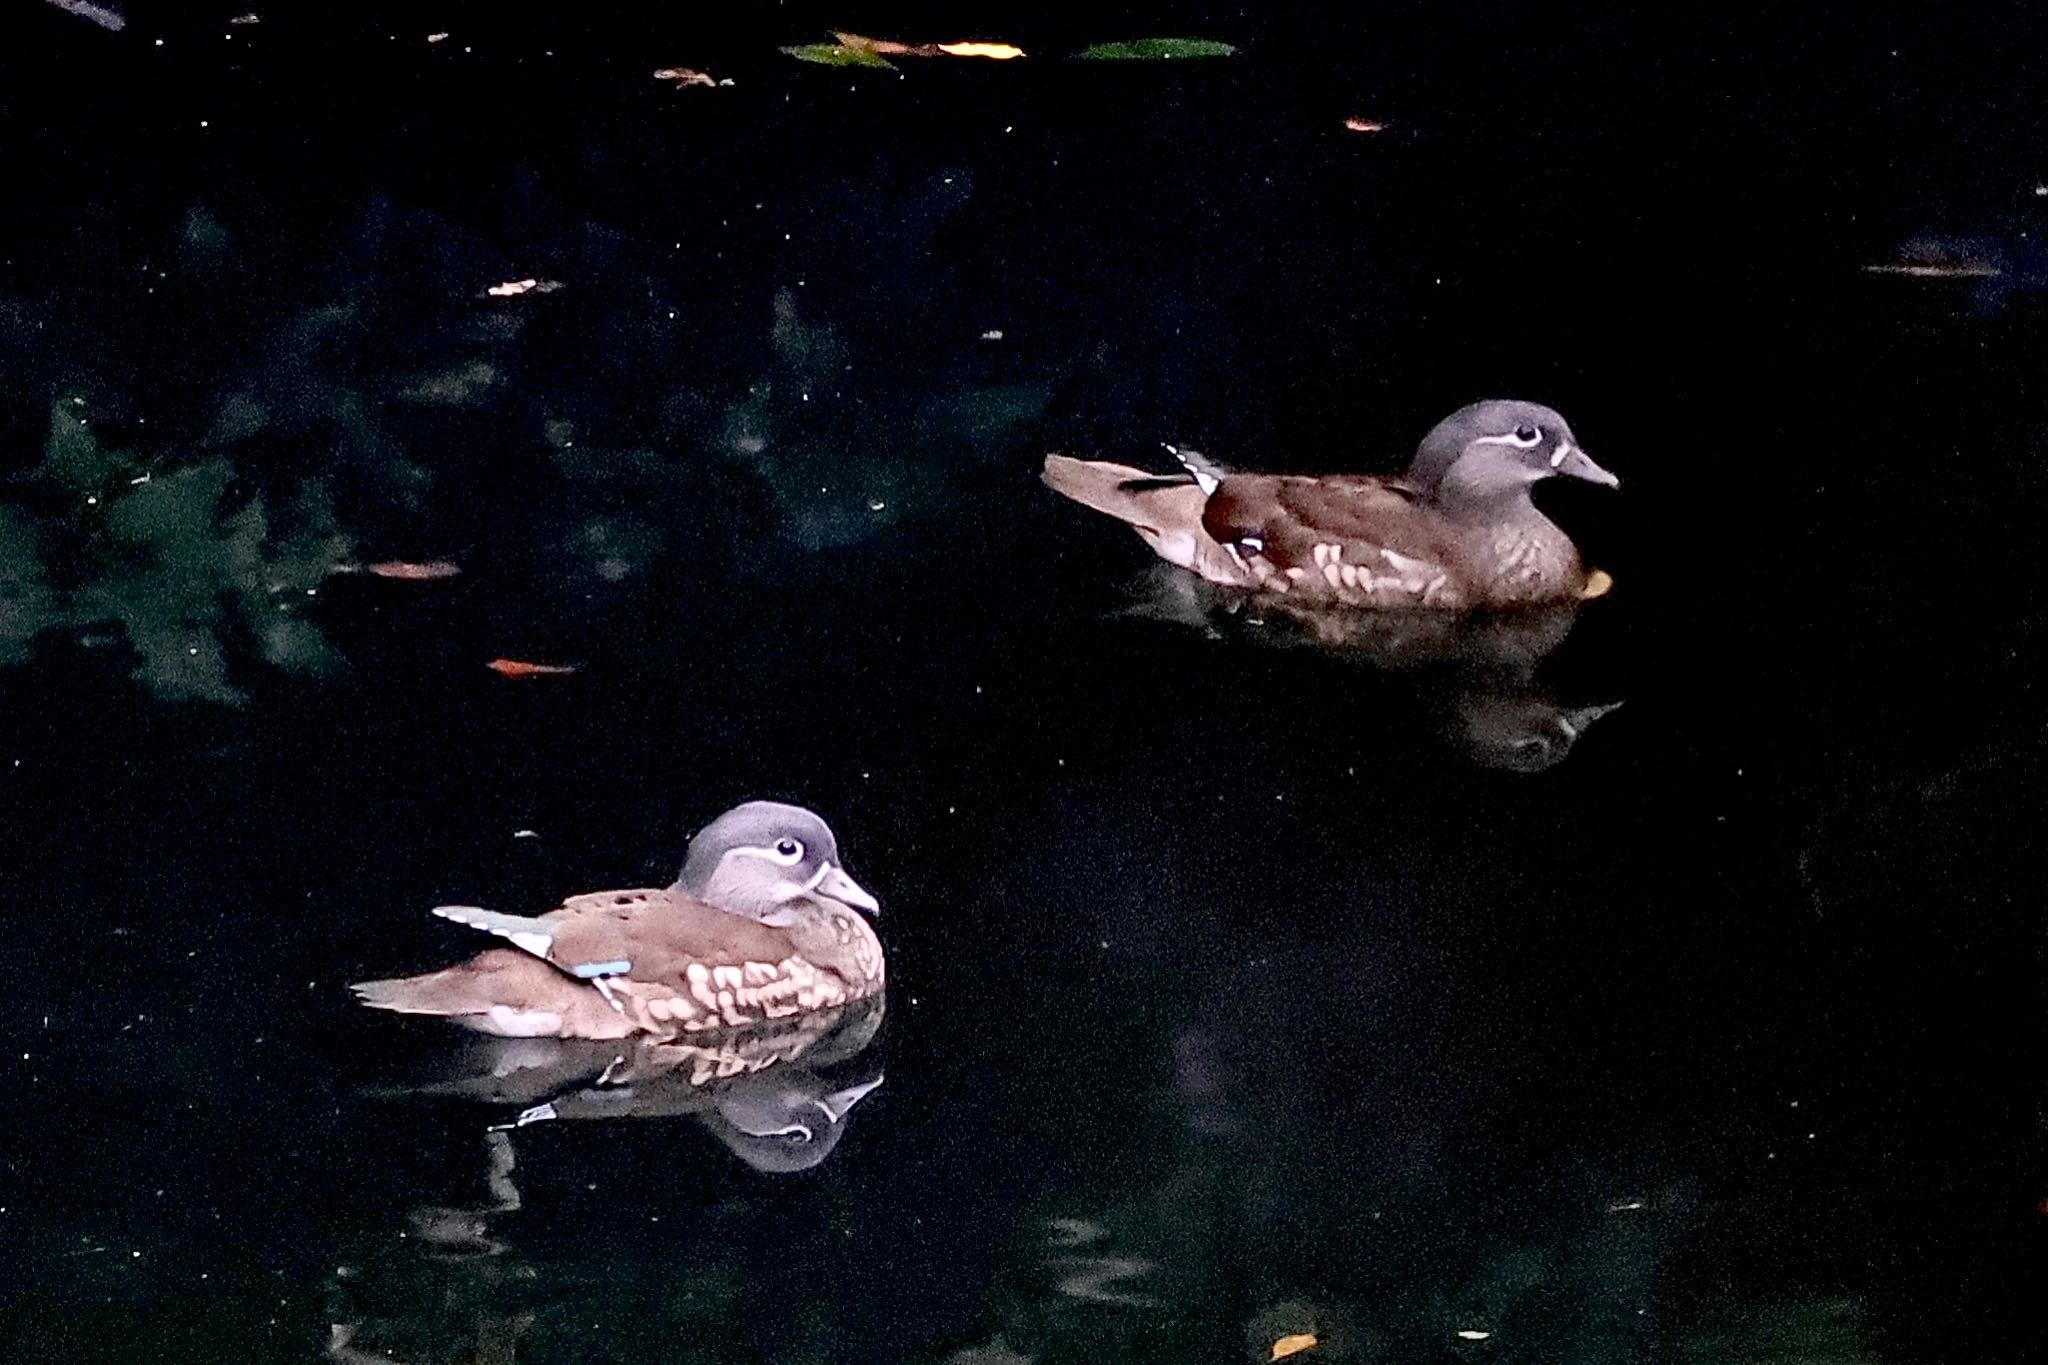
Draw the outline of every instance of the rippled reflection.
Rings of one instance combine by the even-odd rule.
[[[1608,696],[1565,700],[1538,676],[1544,665],[1564,644],[1583,614],[1604,608],[1600,603],[1564,603],[1508,612],[1461,614],[1423,611],[1370,611],[1306,607],[1279,597],[1254,603],[1170,566],[1151,566],[1140,576],[1129,615],[1190,626],[1229,640],[1231,644],[1310,648],[1355,665],[1411,678],[1445,745],[1481,766],[1532,773],[1560,764],[1591,725],[1623,704]]]

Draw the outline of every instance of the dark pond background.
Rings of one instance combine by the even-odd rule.
[[[2037,1359],[2044,1195],[2038,829],[2045,739],[2037,520],[2048,382],[2048,132],[2037,96],[2043,21],[2021,7],[1726,9],[1676,16],[1412,3],[1276,16],[1226,7],[698,6],[257,6],[126,5],[123,32],[23,2],[0,28],[0,781],[7,988],[0,1004],[0,1351],[10,1360],[1230,1361],[1305,1331],[1343,1360],[1831,1362]],[[354,1010],[344,982],[439,963],[469,946],[424,910],[452,899],[516,908],[671,875],[692,829],[756,794],[814,805],[884,906],[893,981],[870,1094],[815,1169],[759,1173],[688,1117],[483,1131],[502,1111],[389,1093],[439,1034]],[[1625,487],[1543,497],[1618,582],[1532,675],[1375,666],[1166,618],[1142,545],[1036,484],[1047,449],[1151,463],[1170,440],[1249,468],[1388,470],[1451,407],[1490,394],[1551,402]],[[804,67],[776,51],[839,26],[893,37],[1013,40],[1024,62],[903,62],[900,75]],[[1163,33],[1237,42],[1233,60],[1165,65],[1062,61],[1089,41]],[[386,560],[459,562],[459,578],[409,583],[336,570]],[[1549,718],[1620,701],[1564,752]],[[495,657],[577,665],[572,677],[500,678]],[[736,82],[679,92],[650,74],[676,64]],[[1866,272],[1930,259],[1970,269],[1961,279]],[[527,277],[563,288],[494,300],[486,287]]]

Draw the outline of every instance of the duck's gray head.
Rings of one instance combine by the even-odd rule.
[[[1619,480],[1584,453],[1561,414],[1541,404],[1514,400],[1488,400],[1467,405],[1443,420],[1422,440],[1409,470],[1409,478],[1429,496],[1442,501],[1491,501],[1553,476],[1574,478],[1609,487],[1618,487]]]
[[[802,899],[828,900],[875,914],[879,903],[841,868],[835,837],[822,818],[802,807],[756,800],[734,807],[693,838],[676,888],[720,908],[771,924],[788,923]]]
[[[721,1094],[703,1118],[705,1125],[739,1158],[758,1171],[774,1174],[800,1172],[820,1164],[830,1153],[844,1133],[846,1117],[855,1105],[883,1083],[879,1071],[870,1079],[834,1089],[813,1074],[802,1071],[779,1075],[762,1087],[738,1083]]]

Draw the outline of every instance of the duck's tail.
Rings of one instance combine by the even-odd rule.
[[[1209,470],[1164,476],[1117,463],[1086,461],[1060,455],[1046,456],[1042,479],[1053,490],[1074,501],[1130,525],[1162,558],[1216,583],[1241,586],[1251,581],[1243,566],[1203,528],[1203,511],[1215,478]]]

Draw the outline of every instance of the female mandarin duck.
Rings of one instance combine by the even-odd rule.
[[[607,1039],[744,1026],[842,1006],[883,990],[884,956],[875,932],[856,910],[878,913],[878,903],[840,867],[835,838],[825,822],[807,809],[771,802],[749,802],[725,813],[692,840],[680,878],[668,888],[609,891],[573,896],[555,909],[529,919],[460,905],[437,907],[434,914],[508,939],[515,947],[488,950],[457,966],[417,976],[358,983],[351,988],[371,1008],[444,1017],[474,1030],[502,1036]]]
[[[1163,558],[1218,584],[1279,598],[1296,607],[1426,608],[1453,611],[1517,606],[1595,596],[1607,588],[1606,575],[1587,572],[1571,539],[1536,507],[1529,494],[1536,483],[1556,475],[1616,488],[1620,481],[1585,455],[1560,414],[1536,403],[1499,400],[1471,404],[1442,421],[1423,440],[1406,474],[1395,479],[1345,474],[1318,477],[1226,474],[1177,451],[1189,472],[1165,477],[1127,466],[1050,455],[1043,470],[1046,484],[1069,498],[1130,524]]]

